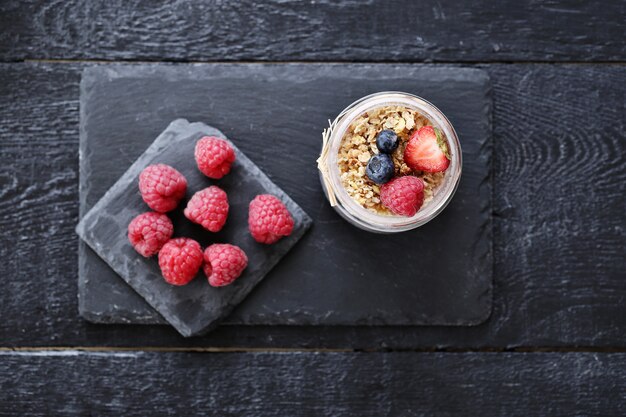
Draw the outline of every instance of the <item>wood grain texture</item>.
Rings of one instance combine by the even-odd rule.
[[[78,126],[78,88],[76,72],[41,66],[29,76],[24,74],[28,66],[3,65],[0,86],[0,186],[0,270],[3,274],[12,274],[12,278],[4,281],[0,304],[3,310],[11,305],[13,313],[4,312],[0,315],[15,314],[14,319],[0,320],[0,340],[7,341],[13,336],[28,334],[32,329],[28,323],[34,324],[46,334],[45,338],[52,343],[64,333],[58,331],[59,318],[65,317],[72,321],[70,314],[75,310],[75,284],[63,277],[77,274],[75,247],[77,238],[70,233],[77,222],[78,164],[77,132]]]
[[[624,89],[626,74],[622,66],[564,65],[487,65],[493,84],[494,112],[494,309],[490,321],[474,328],[459,329],[408,327],[221,327],[205,338],[183,341],[173,330],[152,326],[99,326],[86,324],[78,317],[76,300],[77,240],[72,230],[77,220],[78,85],[82,66],[73,64],[0,64],[0,96],[7,99],[0,102],[0,161],[1,165],[0,233],[1,274],[6,278],[0,296],[0,343],[5,346],[87,345],[140,346],[269,346],[375,348],[562,346],[626,346],[626,283],[624,279],[626,236],[624,217],[626,172],[624,126]]]
[[[65,351],[61,352],[0,352],[0,416],[89,415],[143,415],[154,412],[158,415],[283,416],[394,416],[556,416],[617,416],[626,414],[626,354],[556,353],[457,353],[230,353],[226,354],[121,352],[115,353]]]
[[[499,291],[510,295],[512,302],[497,307],[493,317],[500,317],[503,332],[520,339],[535,338],[537,329],[544,327],[553,329],[553,336],[572,344],[581,343],[572,335],[582,328],[588,329],[589,343],[613,337],[615,345],[626,346],[626,227],[626,150],[625,99],[626,71],[624,67],[595,68],[586,66],[535,66],[521,72],[503,65],[496,70],[494,117],[495,213],[495,252]],[[522,325],[510,327],[504,324],[509,321]]]
[[[326,0],[302,2],[296,0],[246,1],[235,2],[121,0],[106,1],[74,0],[8,0],[0,4],[0,60],[7,61],[30,59],[71,59],[207,61],[268,60],[404,61],[409,62],[434,61],[624,61],[626,54],[623,23],[625,19],[624,1],[581,1],[553,0],[539,2],[509,0],[496,2],[483,0],[468,3],[451,0],[398,0],[336,1]]]

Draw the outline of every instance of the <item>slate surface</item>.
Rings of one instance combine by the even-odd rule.
[[[198,66],[141,65],[86,68],[81,85],[81,161],[80,172],[81,214],[87,211],[163,127],[164,121],[180,117],[209,122],[222,130],[265,171],[284,171],[288,180],[278,184],[314,218],[316,226],[225,321],[240,324],[315,324],[472,325],[486,320],[491,310],[492,256],[491,240],[490,115],[491,106],[489,77],[478,69],[419,67],[404,65],[239,65],[218,64]],[[321,129],[341,110],[358,97],[381,90],[398,90],[416,93],[432,101],[448,115],[460,136],[464,157],[463,177],[454,200],[437,219],[415,231],[384,237],[359,230],[346,223],[328,206],[321,190],[314,161],[319,154]],[[156,314],[86,247],[80,252],[80,309],[83,316],[94,322],[162,323]]]
[[[190,123],[182,118],[170,123],[167,128],[84,217],[77,226],[77,233],[95,251],[131,286],[174,327],[185,336],[202,334],[212,328],[262,280],[267,272],[293,247],[311,225],[311,218],[281,190],[233,144],[237,158],[228,175],[218,181],[210,180],[199,171],[193,161],[195,144],[202,136],[215,136],[227,139],[219,130],[201,123]],[[214,288],[209,285],[201,269],[193,282],[181,287],[169,285],[162,279],[156,256],[146,260],[137,254],[126,237],[127,226],[135,216],[150,209],[144,204],[138,191],[138,178],[143,168],[156,163],[165,163],[178,169],[188,181],[187,201],[192,194],[214,184],[218,185],[228,193],[230,206],[228,219],[223,229],[217,233],[211,233],[187,220],[183,214],[184,203],[169,215],[174,224],[174,236],[192,237],[205,247],[212,243],[232,243],[242,248],[248,256],[249,264],[240,277],[231,285],[221,288]],[[293,233],[272,245],[259,245],[250,236],[247,226],[248,204],[258,194],[273,194],[284,202],[295,220]],[[116,298],[105,294],[100,295],[114,303]]]

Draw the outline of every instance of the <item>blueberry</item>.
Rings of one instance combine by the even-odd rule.
[[[394,174],[394,164],[392,159],[389,155],[385,154],[377,154],[379,155],[372,156],[369,161],[366,168],[366,175],[374,182],[378,184],[382,184],[386,183],[391,180]]]
[[[389,154],[393,152],[398,146],[399,142],[397,134],[392,130],[389,129],[381,131],[376,138],[376,143],[378,148],[380,152]]]

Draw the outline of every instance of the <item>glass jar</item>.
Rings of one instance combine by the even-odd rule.
[[[405,92],[380,92],[359,99],[343,110],[324,132],[322,152],[317,162],[321,181],[325,194],[331,205],[342,217],[355,226],[368,231],[380,233],[394,233],[410,230],[423,225],[441,213],[451,200],[459,184],[462,168],[462,154],[458,137],[451,123],[439,109],[423,98]],[[432,200],[426,203],[411,217],[377,214],[363,207],[348,194],[341,182],[338,164],[338,153],[341,142],[350,124],[357,118],[367,112],[383,106],[403,106],[417,111],[430,121],[433,126],[440,129],[446,137],[450,152],[451,162],[445,173],[443,183],[436,188]]]

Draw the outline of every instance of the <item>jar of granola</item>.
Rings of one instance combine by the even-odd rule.
[[[322,152],[317,162],[323,189],[331,205],[341,216],[354,225],[365,230],[380,233],[396,233],[416,228],[431,220],[443,211],[452,198],[460,181],[462,166],[462,152],[457,135],[451,123],[440,110],[423,98],[403,92],[380,92],[362,98],[344,109],[324,132]],[[373,181],[369,160],[381,152],[376,140],[384,129],[396,139],[395,149],[383,157],[391,163],[393,179],[412,175],[411,181],[420,183],[420,194],[416,212],[399,216],[388,201],[391,187]],[[435,150],[441,149],[447,160],[443,169],[417,169],[414,163],[405,159],[406,154],[415,147],[413,143],[406,149],[410,140],[429,131],[439,145]],[[421,144],[421,156],[432,157],[430,149]]]

